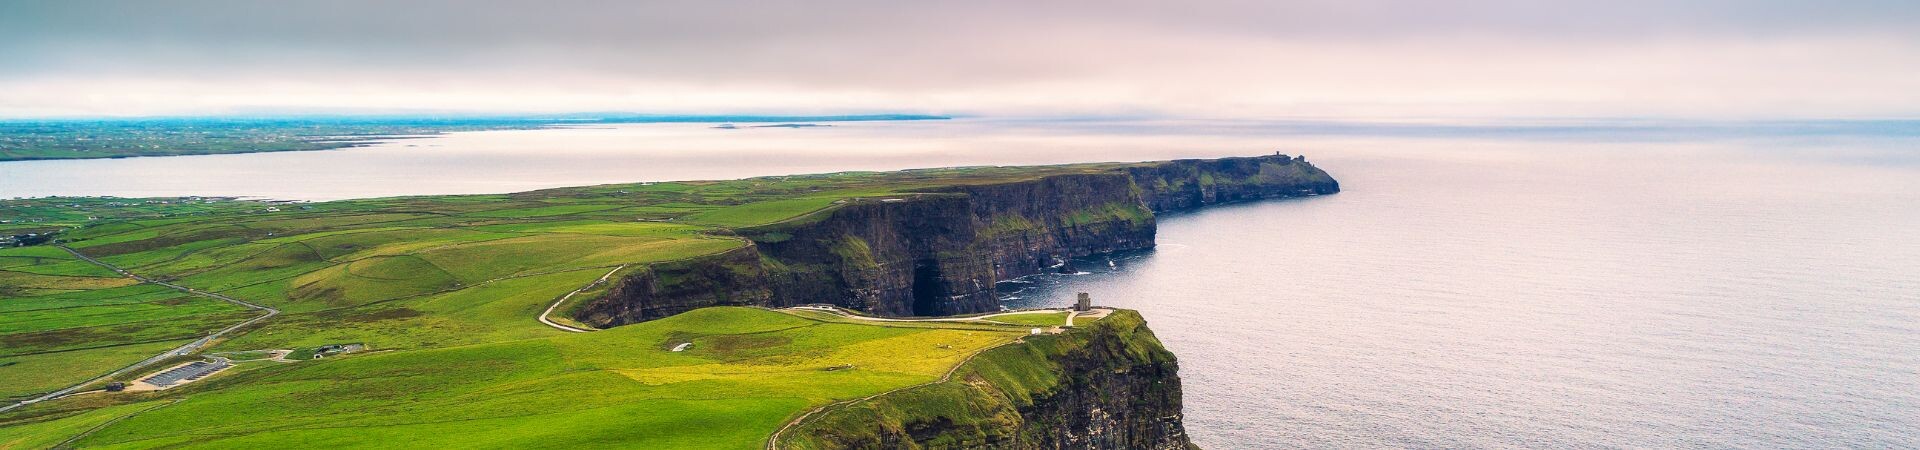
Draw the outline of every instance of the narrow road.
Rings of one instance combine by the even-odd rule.
[[[64,396],[93,383],[140,369],[171,357],[189,355],[201,349],[213,341],[234,331],[280,314],[280,310],[236,299],[216,293],[202,291],[140,276],[85,255],[63,244],[58,247],[87,262],[106,268],[124,276],[146,283],[154,284],[187,293],[228,302],[264,312],[261,316],[236,324],[195,340],[191,342],[101,376],[41,396],[0,407],[0,412],[5,412],[31,404]]]
[[[578,328],[565,325],[552,321],[549,317],[551,313],[573,296],[587,290],[604,283],[616,272],[626,267],[626,265],[620,265],[605,274],[597,280],[568,293],[564,295],[555,301],[542,313],[538,316],[538,320],[542,323],[561,330],[569,332],[588,332],[592,330]]]

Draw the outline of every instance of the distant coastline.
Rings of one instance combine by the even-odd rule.
[[[39,160],[94,159],[325,150],[360,147],[397,139],[414,138],[461,131],[532,129],[589,124],[679,123],[763,123],[759,127],[827,126],[815,122],[946,120],[948,116],[904,114],[832,115],[814,116],[788,115],[656,115],[634,114],[573,114],[550,116],[504,116],[447,118],[390,116],[257,118],[253,117],[186,117],[91,119],[0,120],[0,162]]]

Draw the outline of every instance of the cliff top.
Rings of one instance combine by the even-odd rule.
[[[579,187],[508,194],[382,198],[315,203],[280,203],[214,198],[131,199],[58,198],[0,201],[0,227],[31,226],[40,234],[55,229],[54,243],[0,250],[0,380],[0,397],[19,401],[72,386],[81,390],[136,378],[150,369],[101,376],[130,365],[162,367],[187,360],[175,354],[290,350],[301,358],[338,344],[363,344],[372,351],[321,362],[247,361],[206,381],[158,393],[75,396],[0,414],[0,445],[17,436],[69,435],[138,412],[88,439],[130,439],[139,434],[198,439],[154,425],[168,417],[270,414],[290,409],[269,406],[282,400],[331,406],[337,412],[275,421],[280,427],[314,430],[311,439],[354,439],[316,430],[361,428],[436,434],[569,407],[567,402],[594,400],[549,392],[556,385],[596,392],[600,382],[634,383],[632,395],[656,395],[684,384],[723,386],[697,373],[662,370],[652,351],[567,353],[556,347],[651,348],[659,342],[619,338],[644,331],[569,334],[568,306],[607,292],[611,280],[654,263],[701,257],[752,245],[733,230],[790,220],[853,203],[909,201],[952,186],[979,186],[1137,170],[1178,171],[1193,161],[1023,167],[978,167]],[[782,360],[781,346],[823,338],[767,329],[754,336],[710,342],[717,359],[687,363],[715,370],[778,371],[793,367],[741,362]],[[705,401],[674,405],[701,414],[779,416],[839,394],[820,393],[777,401]],[[840,329],[876,339],[874,351],[941,368],[940,352],[914,353],[883,343],[903,325],[833,324],[808,329]],[[915,382],[925,373],[904,369],[841,387],[849,392]],[[253,426],[204,423],[193,433],[246,435],[242,442],[274,440]],[[1261,169],[1301,163],[1288,156],[1246,158],[1258,177]],[[378,423],[374,416],[416,413],[424,422],[412,425]],[[689,341],[729,333],[692,327],[678,330]],[[445,406],[439,411],[412,411],[390,399]],[[658,415],[612,407],[578,414]],[[665,331],[703,316],[638,328]],[[708,351],[697,341],[690,353],[670,352],[669,360]],[[554,423],[552,430],[582,437],[581,430]],[[163,403],[202,395],[219,401]]]
[[[744,448],[760,446],[776,431],[818,407],[940,381],[979,352],[1031,338],[1032,325],[999,323],[987,318],[885,322],[814,310],[781,311],[738,307],[715,307],[603,331],[444,348],[383,352],[310,363],[244,362],[231,373],[159,393],[76,397],[0,419],[0,443],[26,444],[80,434],[90,427],[117,419],[79,441],[83,445],[130,444],[137,447],[183,443],[231,446],[306,446],[323,441],[330,447],[384,446],[397,442],[434,447],[578,445],[613,442],[640,448]]]

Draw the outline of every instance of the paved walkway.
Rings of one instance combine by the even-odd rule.
[[[557,308],[573,296],[587,290],[604,283],[616,272],[627,267],[622,265],[611,270],[595,281],[564,295],[555,301],[542,313],[538,316],[538,320],[542,323],[563,331],[574,332],[588,332],[593,330],[583,329],[565,325],[552,321],[549,317]]]

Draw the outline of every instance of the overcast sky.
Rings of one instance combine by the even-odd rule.
[[[780,3],[736,1],[406,1],[0,1],[0,117],[319,112],[518,112],[619,111],[674,113],[802,113],[889,112],[1012,115],[1098,114],[1224,117],[1448,118],[1609,116],[1723,118],[1920,117],[1920,1],[1647,0],[1543,1],[1330,0],[1326,1],[813,1]]]

